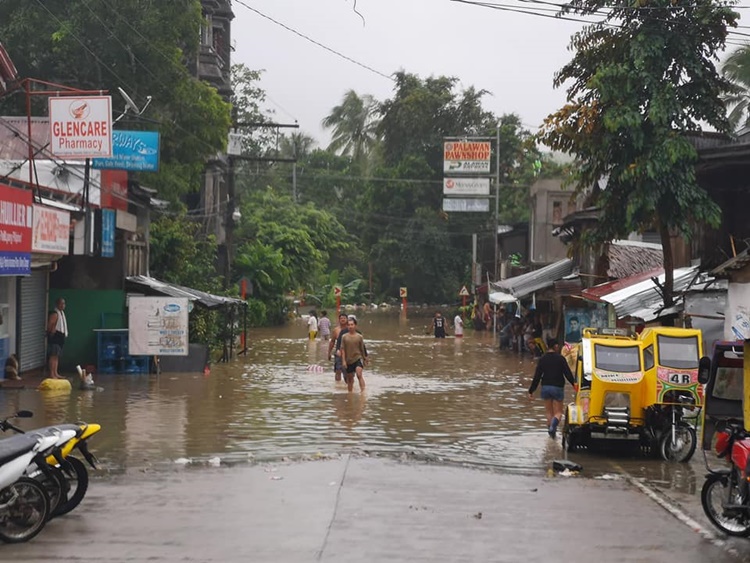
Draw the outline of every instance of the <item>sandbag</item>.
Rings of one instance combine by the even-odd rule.
[[[37,389],[37,390],[42,391],[71,391],[72,387],[70,381],[66,379],[61,379],[47,378],[42,380]]]

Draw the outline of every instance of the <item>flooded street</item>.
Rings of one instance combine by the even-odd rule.
[[[496,350],[492,334],[469,331],[464,339],[435,340],[428,331],[432,318],[410,314],[408,320],[392,312],[360,315],[360,323],[372,360],[366,372],[367,391],[348,394],[344,383],[335,383],[331,366],[327,359],[327,342],[306,340],[306,326],[301,319],[284,327],[251,331],[249,353],[228,365],[215,364],[210,375],[182,374],[100,376],[96,381],[104,390],[57,395],[29,390],[7,390],[0,393],[0,414],[22,409],[34,410],[35,418],[21,421],[24,428],[77,420],[101,423],[104,431],[91,442],[106,471],[116,473],[166,469],[189,461],[196,464],[237,463],[358,452],[477,464],[512,472],[537,473],[545,471],[551,460],[564,457],[559,440],[551,441],[545,432],[542,400],[528,401],[526,393],[535,364],[532,360]],[[693,494],[703,481],[702,456],[698,453],[690,464],[671,464],[648,458],[625,457],[614,460],[601,454],[571,454],[572,459],[582,464],[588,477],[623,471],[662,487]]]

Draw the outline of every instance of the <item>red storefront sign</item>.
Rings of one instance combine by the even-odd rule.
[[[33,223],[32,252],[69,255],[70,223],[70,212],[34,204],[33,209]]]
[[[0,251],[23,252],[31,252],[32,232],[32,192],[13,188],[0,183]]]

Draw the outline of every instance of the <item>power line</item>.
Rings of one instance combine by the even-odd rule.
[[[343,59],[369,71],[375,74],[391,81],[395,81],[393,77],[377,70],[346,55],[327,46],[275,19],[250,6],[241,0],[235,0],[235,2],[262,17],[321,48]]]

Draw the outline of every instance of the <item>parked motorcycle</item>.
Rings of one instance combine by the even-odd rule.
[[[663,403],[651,405],[645,409],[646,419],[646,429],[654,452],[666,461],[679,462],[687,462],[694,454],[697,444],[697,438],[695,428],[686,419],[686,409],[695,407],[695,398],[690,394],[670,390],[666,395]]]
[[[50,499],[44,486],[38,481],[25,475],[30,465],[34,465],[34,459],[53,447],[58,440],[58,436],[33,433],[0,441],[0,540],[9,543],[18,543],[28,541],[37,535],[44,527],[50,515]]]
[[[37,429],[33,432],[42,432],[55,431],[63,433],[63,437],[57,445],[58,450],[46,457],[47,465],[55,469],[46,472],[54,474],[47,481],[54,481],[60,478],[64,481],[61,488],[65,494],[58,497],[54,494],[55,485],[50,485],[52,502],[51,517],[58,516],[68,513],[80,504],[88,490],[89,476],[85,464],[77,458],[69,454],[77,449],[95,470],[97,459],[89,450],[87,440],[102,429],[100,425],[81,422],[74,424],[65,424]],[[14,430],[17,434],[25,432],[11,423],[8,418],[0,422],[0,431]],[[34,416],[30,411],[20,411],[14,416],[22,418]]]
[[[710,470],[701,492],[701,501],[705,514],[714,525],[728,535],[744,537],[750,536],[750,495],[748,489],[748,479],[750,467],[747,462],[750,457],[750,435],[744,429],[742,423],[735,421],[727,421],[716,428],[715,452],[719,457],[728,459],[731,464],[728,469]]]

